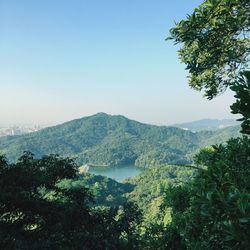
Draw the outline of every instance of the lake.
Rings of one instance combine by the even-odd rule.
[[[141,173],[142,171],[142,170],[132,165],[125,165],[127,166],[110,167],[106,168],[96,167],[91,167],[89,168],[89,172],[94,174],[106,176],[110,178],[114,179],[119,182],[122,182],[125,178],[132,177],[133,177]]]

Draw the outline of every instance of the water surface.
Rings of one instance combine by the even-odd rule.
[[[133,177],[141,173],[142,171],[142,170],[132,165],[125,165],[127,166],[110,167],[106,168],[98,167],[91,167],[89,168],[89,172],[94,174],[106,176],[110,178],[114,179],[119,182],[122,182],[125,178],[132,177]]]

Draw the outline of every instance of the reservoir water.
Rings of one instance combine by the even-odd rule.
[[[125,178],[132,177],[133,177],[141,173],[142,171],[142,170],[132,165],[125,165],[127,166],[110,167],[106,168],[98,167],[91,167],[89,168],[89,172],[94,174],[106,176],[110,178],[114,179],[119,182],[122,182]]]

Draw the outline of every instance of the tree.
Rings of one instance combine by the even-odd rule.
[[[16,164],[8,164],[5,158],[1,156],[0,168],[0,249],[59,249],[63,246],[77,249],[77,248],[83,241],[79,242],[80,236],[85,233],[84,240],[88,240],[91,229],[91,223],[96,219],[90,214],[89,203],[91,197],[87,189],[72,189],[70,190],[58,188],[56,183],[65,178],[76,178],[76,165],[71,159],[63,159],[57,155],[45,156],[40,159],[35,159],[31,153],[26,152],[18,161]]]
[[[175,194],[185,194],[182,189],[171,192],[169,203],[174,211],[172,222],[169,227],[169,234],[176,236],[184,249],[250,249],[249,235],[250,225],[250,182],[249,175],[250,163],[249,159],[250,151],[250,138],[244,135],[243,137],[229,140],[226,145],[219,145],[204,149],[195,157],[195,161],[200,169],[196,177],[187,187],[190,191],[183,211],[179,209],[180,196]],[[228,87],[235,91],[236,102],[231,107],[233,114],[240,114],[244,117],[240,119],[243,133],[250,134],[250,72],[248,67],[250,50],[250,0],[205,0],[187,19],[179,22],[171,31],[170,39],[174,39],[176,43],[182,43],[183,45],[179,52],[180,59],[186,64],[189,72],[189,83],[192,88],[200,91],[204,90],[205,97],[212,99]],[[167,241],[167,249],[173,249],[173,239]]]
[[[68,158],[63,158],[56,155],[45,156],[40,159],[35,159],[32,153],[26,152],[18,159],[17,163],[9,164],[4,156],[0,156],[0,249],[70,249],[132,249],[137,247],[139,237],[136,228],[140,226],[141,213],[137,206],[131,203],[118,207],[107,208],[102,210],[92,206],[93,198],[88,189],[81,185],[70,185],[75,179],[76,183],[79,178],[78,173],[78,167],[75,162]]]
[[[205,96],[210,100],[229,86],[237,81],[239,71],[247,70],[249,60],[250,46],[250,38],[249,34],[250,28],[250,4],[249,0],[206,0],[190,15],[188,15],[186,20],[183,20],[176,24],[176,26],[170,30],[171,35],[169,39],[173,39],[177,43],[182,43],[183,45],[179,52],[180,59],[188,66],[186,68],[189,72],[189,83],[191,87],[197,90],[205,90]]]
[[[241,100],[237,100],[235,104],[231,106],[233,114],[238,113],[243,114],[243,118],[239,119],[242,123],[242,133],[250,134],[250,98],[250,84],[242,85],[242,76],[244,75],[248,80],[249,72],[250,38],[250,4],[249,0],[205,0],[199,7],[194,10],[193,14],[187,16],[187,19],[177,23],[175,27],[170,30],[171,35],[168,39],[172,39],[177,43],[182,43],[183,45],[179,52],[180,59],[188,66],[186,68],[189,72],[189,85],[193,88],[200,91],[204,90],[204,95],[210,100],[230,86],[231,89],[236,92],[236,98],[242,98]]]
[[[237,120],[242,121],[241,127],[242,127],[241,133],[242,132],[243,133],[250,134],[250,71],[245,71],[247,72],[240,73],[240,75],[239,79],[235,84],[230,87],[236,94],[235,93],[236,102],[233,104],[231,106],[232,113],[236,114],[240,113],[243,117]]]
[[[167,249],[213,249],[244,250],[250,248],[250,240],[249,236],[250,224],[250,161],[249,157],[250,153],[250,139],[245,136],[241,138],[230,139],[225,145],[218,145],[202,150],[195,158],[195,163],[201,169],[197,172],[197,176],[190,182],[182,186],[177,186],[169,187],[166,191],[164,206],[171,207],[172,211],[172,222],[167,226],[165,244]]]
[[[226,145],[213,146],[213,150],[208,151],[197,155],[195,160],[197,164],[207,167],[199,173],[192,185],[192,191],[193,195],[188,214],[186,217],[186,227],[185,235],[191,249],[250,249],[250,240],[249,236],[250,224],[250,177],[249,173],[250,169],[250,139],[246,137],[241,138],[230,139]]]

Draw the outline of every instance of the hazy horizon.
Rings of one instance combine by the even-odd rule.
[[[202,98],[202,94],[189,88],[186,77],[187,73],[179,61],[177,53],[178,47],[174,45],[172,41],[165,41],[170,28],[174,26],[174,22],[183,18],[197,6],[198,2],[168,2],[161,0],[156,2],[141,0],[130,2],[109,0],[102,2],[96,0],[72,1],[20,1],[0,1],[0,88],[0,124],[38,124],[44,126],[59,124],[71,120],[101,112],[112,114],[120,114],[132,119],[151,124],[166,125],[185,122],[206,118],[225,119],[230,118],[237,119],[230,112],[230,105],[233,101],[232,93],[228,91],[211,101]]]
[[[92,114],[88,115],[79,117],[76,117],[72,119],[63,121],[56,123],[47,124],[37,123],[14,123],[8,124],[0,123],[0,129],[1,127],[20,126],[39,126],[42,128],[59,125],[65,123],[76,120],[81,119],[87,117],[93,116],[98,114],[103,113],[107,115],[116,116],[123,116],[130,120],[135,120],[135,121],[151,125],[166,126],[168,126],[182,124],[200,121],[207,120],[222,120],[220,121],[227,120],[234,120],[238,119],[236,117],[232,118],[220,118],[222,119],[217,118],[209,117],[211,118],[205,117],[199,119],[186,121],[181,121],[181,122],[165,124],[148,122],[147,121],[143,121],[131,118],[122,114],[112,114],[103,112],[99,112],[97,113]]]

